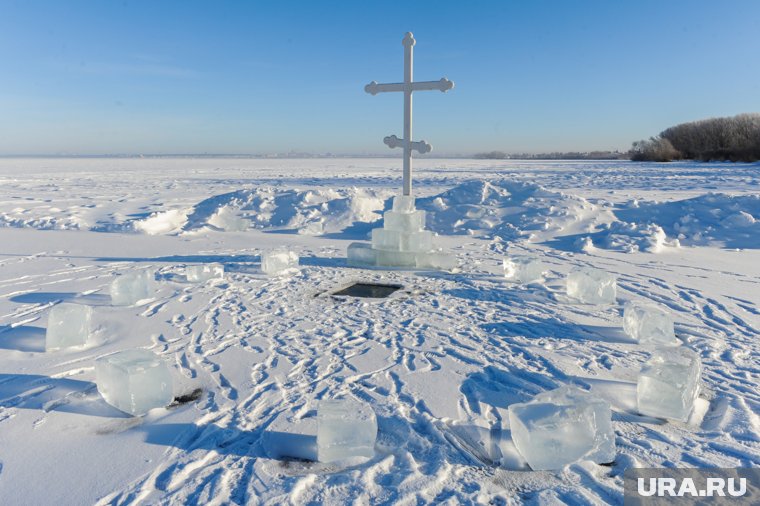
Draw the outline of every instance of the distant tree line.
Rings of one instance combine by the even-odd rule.
[[[529,160],[607,160],[624,159],[628,157],[627,153],[616,151],[601,151],[579,152],[558,152],[534,154],[525,153],[509,154],[502,151],[489,151],[491,152],[478,153],[473,156],[478,159],[506,159]]]
[[[732,117],[714,118],[680,124],[666,129],[657,136],[649,139],[634,142],[630,154],[631,161],[669,161],[683,159],[689,159],[705,161],[736,161],[751,162],[760,160],[760,113],[742,114]]]

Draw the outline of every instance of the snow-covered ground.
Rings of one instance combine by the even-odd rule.
[[[417,160],[415,179],[420,208],[429,211],[428,225],[461,263],[457,273],[350,268],[344,263],[347,244],[367,237],[389,205],[400,179],[399,159],[1,159],[0,164],[0,504],[238,504],[449,503],[622,503],[623,471],[629,467],[754,467],[760,464],[760,165],[735,164]],[[611,402],[618,455],[611,466],[579,461],[560,472],[530,472],[510,440],[507,406],[566,383],[588,388]],[[689,423],[668,422],[636,414],[635,381],[648,350],[629,340],[622,331],[622,303],[647,299],[671,309],[679,339],[700,354],[704,367],[700,399]],[[282,415],[313,416],[319,398],[345,394],[371,403],[379,418],[375,459],[351,467],[270,459],[261,443],[270,425]],[[198,399],[133,419],[102,401],[94,383],[94,359],[107,353],[137,347],[152,349],[172,364],[177,397],[202,388]],[[63,300],[94,306],[97,344],[89,349],[44,353],[47,310]],[[564,277],[573,267],[589,265],[604,269],[619,277],[618,306],[590,306],[573,303],[564,294]],[[107,288],[115,273],[154,269],[161,286],[154,300],[139,307],[112,307]],[[544,282],[523,287],[504,280],[500,263],[506,252],[536,255],[551,269]],[[359,280],[401,283],[406,289],[386,300],[338,299],[319,295]],[[298,274],[268,279],[258,271],[261,251],[287,245],[302,257]],[[228,272],[225,280],[192,285],[183,280],[184,265],[221,261]]]

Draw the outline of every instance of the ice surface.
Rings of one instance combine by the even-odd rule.
[[[136,416],[144,414],[151,409],[166,406],[173,401],[173,387],[171,374],[167,365],[162,359],[150,351],[142,349],[137,349],[119,352],[98,358],[95,363],[96,380],[98,391],[107,402],[122,411]]]
[[[608,304],[615,303],[616,299],[616,280],[614,276],[604,271],[598,269],[586,267],[574,270],[567,276],[567,295],[578,300],[583,303],[592,304]]]
[[[92,308],[84,305],[65,303],[61,303],[51,308],[48,318],[48,323],[46,333],[46,350],[48,351],[76,346],[82,346],[88,343],[91,332]]]
[[[571,406],[577,406],[590,405],[594,413],[595,433],[593,449],[583,458],[602,464],[614,461],[615,457],[615,436],[611,422],[611,409],[608,402],[590,393],[571,386],[565,386],[536,395],[533,400],[537,402],[548,402],[560,405]]]
[[[372,249],[370,245],[365,243],[356,242],[349,244],[347,251],[347,264],[353,266],[376,266],[376,251]]]
[[[131,305],[135,304],[141,300],[152,298],[155,292],[155,281],[153,271],[143,270],[141,271],[123,274],[114,279],[110,286],[110,293],[113,305]]]
[[[583,458],[595,449],[596,437],[595,412],[591,404],[564,405],[551,402],[529,401],[531,402],[509,405],[509,415],[511,434],[514,444],[533,470],[556,470]]]
[[[393,211],[401,213],[410,213],[416,210],[415,205],[415,198],[412,196],[406,196],[403,195],[394,197],[393,202]]]
[[[637,385],[637,399],[639,412],[645,415],[683,421],[687,421],[698,393],[701,370],[701,362],[696,352],[686,347],[667,348],[661,346],[655,350],[650,358],[644,365],[639,373]]]
[[[663,345],[676,345],[679,343],[675,336],[674,329],[674,323],[670,314],[664,310],[652,304],[646,304],[638,302],[630,302],[625,305],[623,326],[626,334],[633,339],[641,343]]]
[[[186,266],[185,270],[187,281],[199,283],[208,281],[212,279],[222,279],[224,276],[224,265],[217,263],[210,263],[212,264],[190,265]]]
[[[370,458],[374,456],[374,446],[377,433],[377,425],[376,416],[371,406],[364,402],[352,399],[331,399],[320,401],[318,409],[317,422],[317,438],[318,458],[320,462],[333,462],[354,457],[363,457]]]
[[[421,210],[416,210],[416,211],[405,213],[406,212],[388,211],[384,213],[384,228],[387,230],[394,230],[402,232],[418,232],[423,230],[425,226],[425,211]]]
[[[511,256],[503,259],[503,265],[505,277],[509,279],[522,283],[531,283],[542,279],[545,268],[542,262],[533,257],[523,256]]]
[[[317,446],[317,416],[307,416],[299,419],[292,412],[284,411],[266,428],[262,436],[262,444],[268,456],[275,459],[290,458],[318,461]]]
[[[296,253],[288,250],[279,249],[262,253],[261,257],[262,271],[268,275],[278,275],[298,266],[299,258]]]

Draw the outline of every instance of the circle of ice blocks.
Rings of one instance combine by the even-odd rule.
[[[185,271],[187,282],[200,283],[206,282],[212,279],[223,279],[224,275],[224,265],[217,263],[212,263],[210,264],[190,265],[186,266]]]
[[[110,293],[112,304],[124,306],[133,305],[142,300],[155,297],[156,286],[154,272],[147,270],[123,274],[115,278],[110,285]]]
[[[358,457],[370,458],[374,456],[374,447],[377,434],[377,422],[375,412],[369,404],[355,399],[331,399],[319,401],[317,417],[317,450],[319,462],[333,462]]]
[[[274,276],[282,274],[292,269],[297,268],[299,261],[298,255],[294,252],[284,249],[278,249],[274,250],[263,252],[261,256],[261,262],[262,270],[266,275]]]
[[[124,412],[136,416],[144,414],[153,408],[164,407],[171,403],[173,399],[173,383],[171,373],[165,361],[151,351],[142,349],[122,351],[98,358],[95,363],[95,371],[97,388],[102,397],[111,405]]]
[[[86,345],[91,335],[92,317],[93,311],[91,307],[83,305],[67,303],[59,303],[50,310],[46,332],[46,351]]]
[[[637,395],[638,411],[642,414],[655,417],[677,420],[685,422],[689,417],[699,390],[699,383],[701,375],[701,362],[697,352],[685,347],[657,347],[649,359],[642,367],[639,373],[637,383]]]
[[[669,313],[662,309],[652,304],[646,304],[638,302],[630,302],[625,305],[623,327],[626,334],[633,339],[643,344],[650,344],[670,346],[680,344],[675,336],[673,319]]]
[[[568,276],[566,289],[568,296],[586,304],[611,304],[616,302],[617,289],[615,276],[602,270],[588,267],[584,267],[573,270]]]
[[[511,256],[503,259],[503,265],[504,273],[506,278],[517,282],[526,284],[542,280],[545,269],[543,263],[534,257],[524,256]]]
[[[615,455],[615,441],[611,421],[611,409],[607,402],[589,393],[573,387],[565,386],[536,396],[526,403],[513,404],[509,406],[509,415],[511,436],[515,446],[533,470],[555,470],[581,459],[587,459],[599,463],[613,462]]]

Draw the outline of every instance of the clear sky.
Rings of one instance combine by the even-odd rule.
[[[402,100],[400,94],[367,95],[362,88],[368,81],[395,82],[402,79],[402,36],[407,30],[415,33],[415,79],[430,80],[446,76],[457,84],[450,93],[426,92],[415,94],[415,140],[426,139],[438,154],[471,153],[486,150],[525,152],[630,148],[631,141],[655,135],[668,126],[701,118],[760,111],[760,1],[472,1],[225,1],[0,1],[0,154],[274,153],[293,150],[320,153],[391,153],[381,142],[385,135],[402,133]]]

